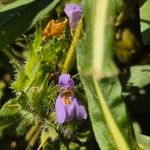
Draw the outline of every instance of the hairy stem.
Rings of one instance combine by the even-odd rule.
[[[82,31],[83,21],[82,23],[82,18],[81,18],[75,31],[75,34],[74,34],[72,42],[67,55],[64,65],[62,71],[62,73],[66,73],[70,72],[70,71],[72,68],[75,62],[76,58],[75,54],[76,56],[76,52],[75,51],[77,43],[80,37]]]

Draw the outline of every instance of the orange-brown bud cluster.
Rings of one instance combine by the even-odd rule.
[[[66,19],[62,22],[58,22],[58,21],[53,19],[49,21],[43,32],[43,40],[45,41],[49,39],[50,37],[55,36],[53,37],[58,37],[62,34],[66,27],[67,23],[67,19],[65,18]]]

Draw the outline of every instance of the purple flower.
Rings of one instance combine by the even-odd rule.
[[[75,86],[74,80],[70,79],[70,75],[68,74],[62,74],[59,78],[60,93],[57,98],[56,101],[55,106],[57,121],[59,124],[63,124],[65,122],[72,120],[74,117],[79,120],[82,119],[87,119],[87,113],[84,106],[81,103],[75,96],[74,94]]]
[[[69,4],[65,5],[64,11],[68,17],[69,19],[69,24],[71,28],[72,31],[74,31],[76,27],[77,26],[82,14],[82,8],[81,4]]]
[[[70,79],[70,75],[68,74],[62,74],[59,78],[59,84],[60,88],[64,88],[62,89],[67,88],[75,88],[75,84],[74,80]]]

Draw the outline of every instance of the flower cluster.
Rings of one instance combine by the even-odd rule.
[[[70,79],[70,75],[68,74],[63,74],[59,77],[59,81],[60,93],[57,98],[56,101],[55,106],[57,121],[59,124],[63,124],[65,122],[72,120],[74,117],[79,120],[82,119],[87,119],[87,113],[85,108],[81,103],[75,96],[75,83],[73,79]]]

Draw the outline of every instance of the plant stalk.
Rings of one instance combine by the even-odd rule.
[[[79,22],[77,27],[76,28],[73,38],[72,42],[67,55],[64,65],[62,71],[62,73],[69,73],[73,66],[75,62],[76,58],[76,53],[75,51],[78,40],[79,41],[82,30],[83,25],[82,18],[82,16]]]

